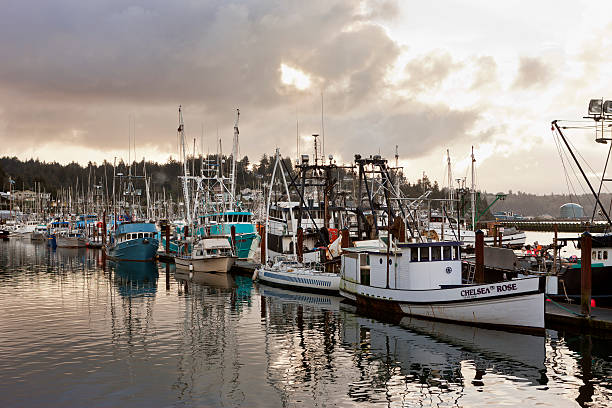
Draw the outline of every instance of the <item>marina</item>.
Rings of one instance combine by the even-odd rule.
[[[102,250],[82,248],[58,248],[54,250],[35,242],[13,240],[0,242],[0,305],[3,311],[1,322],[4,340],[0,345],[1,388],[0,401],[3,406],[43,405],[50,407],[70,405],[156,406],[181,405],[191,406],[350,405],[368,404],[373,406],[446,404],[451,406],[520,405],[525,399],[541,406],[559,407],[585,405],[606,406],[612,395],[609,341],[595,335],[577,334],[561,329],[549,329],[541,336],[504,332],[405,317],[394,324],[357,314],[351,306],[343,305],[339,296],[300,292],[253,283],[250,277],[230,274],[193,276],[170,267],[167,281],[165,264],[129,263],[102,263]]]
[[[0,328],[0,407],[498,407],[612,407],[612,105],[610,63],[612,3],[543,1],[529,5],[464,1],[445,4],[391,0],[288,2],[259,1],[89,2],[32,0],[5,7],[0,18]]]

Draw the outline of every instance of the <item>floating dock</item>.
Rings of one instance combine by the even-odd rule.
[[[557,302],[553,301],[546,301],[545,310],[545,322],[547,328],[574,331],[584,334],[595,334],[602,337],[612,338],[612,309],[604,308],[592,307],[590,318],[581,314],[581,305]]]

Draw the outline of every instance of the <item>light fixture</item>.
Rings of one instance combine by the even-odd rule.
[[[590,115],[597,116],[601,116],[602,112],[603,99],[593,99],[589,101],[588,114]]]

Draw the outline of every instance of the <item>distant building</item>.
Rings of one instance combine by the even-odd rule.
[[[574,203],[566,203],[560,207],[560,218],[565,219],[576,219],[584,217],[584,210],[582,206],[578,204]]]

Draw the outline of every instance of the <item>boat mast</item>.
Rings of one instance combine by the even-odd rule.
[[[189,196],[188,181],[187,177],[189,173],[188,171],[186,159],[186,150],[185,143],[184,126],[182,110],[182,106],[180,104],[179,109],[179,124],[178,131],[180,139],[182,154],[183,168],[184,172],[183,183],[184,205],[186,213],[186,220],[188,224],[191,224],[191,216],[190,201]]]
[[[472,145],[471,162],[471,201],[472,223],[472,230],[475,230],[475,221],[476,217],[475,204],[475,197],[476,193],[475,188],[475,179],[474,162],[475,164],[474,151],[473,147]]]
[[[239,131],[238,127],[240,111],[236,109],[237,113],[236,122],[235,120],[234,129],[233,145],[232,154],[232,159],[231,182],[231,200],[230,210],[232,211],[236,210],[236,197],[235,193],[236,189],[236,164],[238,151],[239,135]]]
[[[450,156],[449,149],[447,149],[447,160],[448,182],[449,194],[450,212],[452,215],[453,211],[453,205],[454,195],[453,182],[452,173],[451,160]]]

